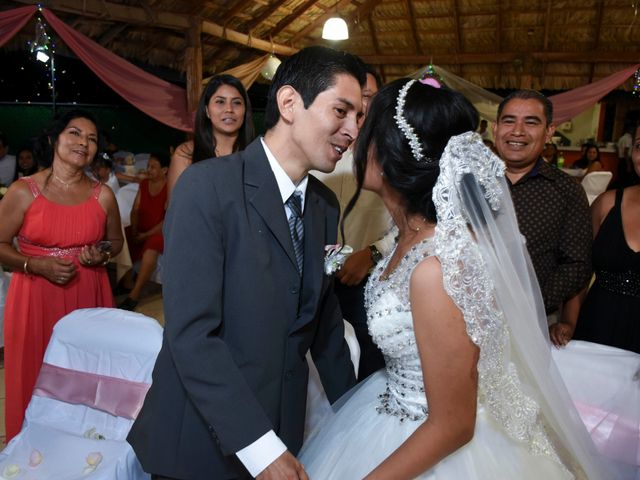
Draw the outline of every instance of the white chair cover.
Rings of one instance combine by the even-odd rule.
[[[587,195],[590,206],[598,196],[605,191],[612,177],[612,172],[606,171],[599,171],[595,172],[592,172],[585,175],[581,183]]]
[[[148,162],[150,155],[149,153],[139,153],[134,155],[134,163],[136,170],[137,171],[146,170]]]
[[[116,197],[123,227],[130,226],[130,214],[135,201],[136,196],[139,189],[139,184],[134,182],[123,186],[117,191]]]
[[[125,437],[134,420],[111,414],[82,404],[74,404],[34,394],[27,409],[22,430],[0,454],[0,475],[4,478],[37,478],[53,480],[71,480],[87,478],[105,480],[134,480],[147,478]],[[97,308],[77,310],[62,318],[55,327],[44,357],[44,363],[69,370],[136,382],[150,384],[153,367],[162,342],[162,329],[156,321],[140,314],[117,309]],[[125,384],[125,391],[129,392],[129,382],[120,382]]]

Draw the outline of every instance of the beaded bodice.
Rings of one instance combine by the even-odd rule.
[[[386,391],[380,396],[381,403],[378,407],[379,412],[398,416],[402,420],[406,419],[419,420],[426,418],[428,410],[424,387],[421,365],[414,334],[409,295],[409,285],[411,274],[416,265],[432,253],[432,239],[429,238],[413,246],[387,278],[381,276],[385,270],[392,255],[380,262],[370,277],[365,292],[369,333],[384,355],[388,378]]]

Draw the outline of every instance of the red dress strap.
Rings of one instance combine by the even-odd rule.
[[[28,185],[35,199],[36,198],[41,194],[41,193],[37,184],[34,179],[30,176],[25,176],[27,177],[21,177],[20,180],[25,181]]]
[[[98,201],[102,186],[102,183],[98,181],[96,181],[93,186],[93,195],[96,200]]]

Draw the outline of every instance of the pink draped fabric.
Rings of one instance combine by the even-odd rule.
[[[132,105],[164,124],[183,131],[193,131],[193,117],[187,112],[186,90],[155,77],[112,53],[65,24],[46,8],[42,10],[43,15],[64,41],[97,76]],[[554,120],[556,124],[569,120],[593,105],[609,92],[621,85],[632,75],[640,64],[620,71],[588,85],[549,97],[554,106]],[[25,25],[36,10],[36,6],[26,6],[0,13],[0,47],[5,43]]]
[[[554,109],[554,122],[556,125],[573,118],[595,104],[607,94],[625,82],[640,67],[640,63],[633,66],[617,72],[590,84],[580,87],[555,95],[549,97]]]
[[[193,120],[187,109],[186,90],[156,77],[135,66],[116,55],[65,24],[48,9],[43,9],[43,16],[54,29],[69,48],[105,83],[117,93],[134,106],[153,118],[167,125],[182,131],[193,131]]]
[[[36,6],[26,6],[2,12],[0,12],[0,48],[6,43],[19,31],[24,27],[36,11]]]
[[[590,434],[600,453],[612,459],[631,465],[640,465],[640,432],[637,420],[633,420],[605,410],[597,406],[588,405],[580,402],[574,402],[582,420]]]
[[[59,400],[67,403],[84,405],[113,415],[135,420],[141,408],[150,384],[131,381],[123,379],[68,369],[43,362],[33,394],[37,396]]]

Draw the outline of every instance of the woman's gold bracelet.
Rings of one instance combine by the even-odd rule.
[[[102,262],[101,266],[106,266],[109,262],[111,258],[111,253],[112,252],[108,251],[103,252],[106,254],[106,259]]]
[[[24,262],[23,267],[23,271],[25,275],[30,275],[30,273],[28,270],[28,264],[31,258],[32,257],[27,256]]]

